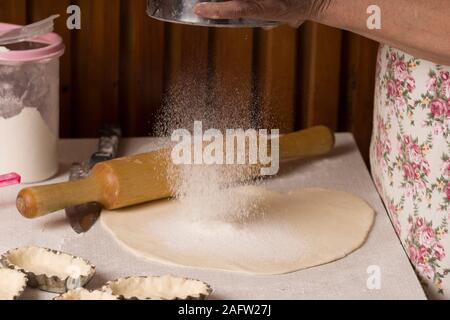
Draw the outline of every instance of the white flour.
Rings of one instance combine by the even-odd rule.
[[[287,260],[300,256],[304,247],[292,233],[288,226],[282,222],[276,225],[261,223],[265,218],[265,199],[254,195],[250,197],[243,196],[235,190],[249,175],[248,168],[228,165],[212,166],[183,165],[169,174],[180,210],[176,215],[152,221],[147,231],[156,237],[160,236],[165,245],[187,253],[192,252],[204,251],[206,255],[217,255],[243,258],[250,255],[256,259],[266,260],[274,257]],[[247,102],[245,96],[240,94],[238,88],[223,88],[220,94],[212,94],[207,84],[196,79],[194,73],[182,75],[180,82],[173,84],[167,93],[156,131],[160,136],[170,136],[174,130],[183,128],[192,131],[193,121],[202,121],[205,130],[212,128],[221,130],[230,129],[246,129],[254,127],[258,121],[257,117],[249,112],[247,108],[242,108]],[[286,250],[286,244],[292,244],[291,250]],[[251,181],[253,185],[261,183],[258,181]],[[190,94],[186,95],[187,90]]]
[[[237,197],[233,189],[241,184],[240,179],[243,179],[247,173],[245,168],[225,165],[219,166],[206,166],[184,165],[181,170],[181,174],[173,176],[175,188],[174,192],[178,201],[180,202],[183,210],[182,214],[193,222],[220,222],[244,224],[257,217],[264,215],[263,200],[256,197]],[[254,184],[258,184],[255,180]]]
[[[37,109],[33,108],[24,108],[19,114],[7,119],[0,117],[0,173],[16,172],[22,176],[22,181],[25,183],[42,181],[57,173],[58,168],[57,151],[57,137],[50,130]]]
[[[171,250],[188,255],[208,257],[212,259],[240,261],[250,260],[256,263],[266,263],[275,259],[279,263],[288,263],[300,258],[308,251],[309,245],[308,240],[297,234],[298,230],[281,216],[278,220],[270,219],[268,222],[263,214],[264,210],[251,212],[262,215],[244,223],[215,220],[209,220],[211,216],[216,217],[219,212],[233,216],[233,210],[238,210],[237,216],[246,212],[257,203],[262,203],[263,199],[255,199],[255,193],[248,197],[241,197],[235,190],[228,190],[220,196],[216,196],[205,202],[203,206],[198,206],[199,213],[203,213],[202,220],[192,221],[189,213],[197,215],[195,211],[187,211],[183,208],[171,215],[157,215],[147,226],[149,234],[161,241],[161,246],[166,247]],[[217,205],[212,205],[215,200]],[[242,190],[247,190],[245,186]],[[239,204],[244,204],[240,208]]]
[[[219,93],[210,91],[208,82],[204,81],[202,73],[197,70],[189,70],[192,72],[183,72],[174,81],[166,94],[155,131],[158,136],[171,136],[175,129],[186,129],[192,132],[194,121],[201,121],[204,131],[213,128],[225,132],[225,129],[249,129],[255,126],[257,117],[249,112],[249,108],[242,108],[248,104],[247,95],[239,93],[243,86],[241,81],[236,80],[237,87],[228,86],[222,87]],[[246,168],[226,165],[209,166],[184,165],[181,169],[181,174],[171,174],[175,197],[182,203],[184,214],[193,221],[246,222],[256,215],[263,214],[259,201],[237,198],[230,190],[237,186],[249,173]]]

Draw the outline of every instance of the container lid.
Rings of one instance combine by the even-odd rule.
[[[15,62],[19,63],[24,62],[30,62],[49,59],[59,57],[64,54],[65,47],[62,38],[55,33],[49,33],[32,38],[25,42],[3,46],[8,50],[0,50],[0,62]],[[22,26],[0,23],[0,31],[6,31],[21,27]]]

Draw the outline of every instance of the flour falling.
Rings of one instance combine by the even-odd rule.
[[[240,186],[245,179],[252,184],[260,184],[262,181],[255,181],[250,170],[242,166],[224,165],[183,165],[169,169],[176,199],[182,203],[183,215],[190,217],[192,221],[220,221],[228,223],[246,223],[253,219],[264,215],[264,209],[260,201],[256,198],[237,197],[231,190],[235,187]],[[158,123],[155,129],[157,135],[164,136],[170,136],[174,130],[181,129],[193,130],[194,121],[202,121],[204,132],[212,128],[224,131],[228,129],[251,129],[258,121],[258,117],[241,106],[248,104],[243,97],[242,90],[249,92],[251,88],[243,88],[242,83],[236,79],[239,87],[232,87],[222,88],[220,94],[209,91],[209,83],[202,81],[201,76],[196,76],[198,72],[186,72],[173,83],[166,95],[162,110],[158,117]]]
[[[234,188],[239,186],[238,178],[246,175],[245,169],[239,169],[235,167],[228,167],[220,168],[216,166],[183,166],[177,177],[175,184],[175,189],[176,199],[180,202],[183,215],[190,218],[194,222],[218,222],[229,223],[238,225],[240,224],[251,223],[252,220],[264,217],[264,207],[260,198],[256,197],[241,197],[236,194]],[[254,185],[261,182],[254,181]]]
[[[363,201],[349,194],[317,189],[296,190],[286,194],[271,191],[264,181],[255,181],[255,173],[251,166],[229,165],[203,165],[190,161],[184,161],[192,164],[172,164],[167,175],[171,181],[175,199],[159,201],[132,208],[102,213],[102,222],[118,241],[139,256],[158,262],[180,266],[257,274],[283,274],[327,263],[343,257],[360,247],[366,239],[374,218],[373,210]],[[211,129],[249,129],[257,126],[258,120],[245,106],[248,102],[239,92],[228,87],[222,88],[220,94],[208,88],[209,84],[190,78],[200,73],[194,71],[169,90],[157,130],[160,136],[171,137],[173,130],[187,130],[189,136],[196,138],[193,122],[202,121],[204,131]],[[186,150],[186,160],[193,154]]]

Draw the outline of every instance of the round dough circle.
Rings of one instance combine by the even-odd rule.
[[[235,190],[236,196],[263,199],[264,215],[244,224],[237,224],[222,222],[205,222],[193,221],[181,213],[180,202],[166,200],[126,209],[103,213],[101,219],[104,225],[114,236],[116,240],[139,256],[158,262],[180,266],[258,274],[284,274],[332,262],[344,257],[361,247],[365,242],[374,222],[375,212],[365,201],[351,194],[321,189],[303,189],[283,194],[256,187],[242,187]]]

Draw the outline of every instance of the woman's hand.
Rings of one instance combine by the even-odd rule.
[[[197,15],[207,18],[214,19],[229,19],[248,18],[260,20],[278,21],[288,23],[295,26],[299,26],[303,21],[315,18],[321,15],[329,7],[331,0],[233,0],[222,2],[208,2],[197,4],[194,10]]]

